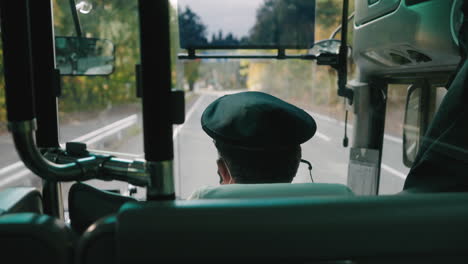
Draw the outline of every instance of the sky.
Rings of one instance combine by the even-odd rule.
[[[212,33],[217,33],[221,28],[225,33],[232,32],[235,36],[239,38],[247,35],[249,30],[253,27],[256,15],[256,11],[265,0],[175,0],[171,0],[171,3],[176,3],[184,9],[188,5],[191,9],[193,11],[200,16],[203,23],[207,26],[208,38],[211,38]]]

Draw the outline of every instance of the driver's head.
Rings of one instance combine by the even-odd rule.
[[[203,130],[213,139],[219,154],[219,159],[217,160],[218,170],[223,184],[234,183],[272,183],[291,182],[297,171],[301,158],[301,150],[300,145],[308,140],[315,134],[316,124],[313,118],[304,111],[271,95],[259,92],[244,92],[235,94],[224,96],[211,103],[203,113],[201,120]]]

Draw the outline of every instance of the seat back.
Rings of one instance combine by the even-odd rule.
[[[7,260],[11,263],[45,263],[49,264],[60,263],[72,263],[73,257],[73,235],[70,229],[61,221],[48,216],[31,213],[17,213],[13,214],[7,214],[0,216],[0,247],[1,257],[3,261]]]
[[[272,184],[236,184],[222,185],[214,187],[209,187],[199,190],[193,198],[204,199],[226,199],[249,198],[258,198],[303,197],[335,196],[352,196],[353,194],[351,190],[346,186],[341,184],[313,183],[302,183],[298,184],[282,183],[276,183]]]
[[[415,194],[411,195],[369,197],[333,197],[274,199],[204,200],[165,202],[127,203],[115,217],[113,244],[116,262],[123,263],[222,263],[298,263],[328,261],[353,261],[357,263],[465,263],[468,259],[468,194]],[[101,227],[97,226],[85,232],[89,235],[100,232]],[[87,241],[83,241],[85,249]]]
[[[116,213],[123,204],[130,201],[137,201],[133,198],[97,189],[89,185],[81,183],[76,183],[70,188],[69,195],[69,201],[68,205],[72,229],[79,234],[83,233],[88,227],[101,218]]]
[[[76,263],[98,264],[107,263],[117,263],[117,256],[115,242],[116,216],[110,216],[108,217],[102,218],[88,228],[88,231],[82,235],[77,246]]]

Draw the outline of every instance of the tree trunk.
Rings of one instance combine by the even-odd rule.
[[[189,91],[193,91],[194,89],[194,82],[189,82]]]

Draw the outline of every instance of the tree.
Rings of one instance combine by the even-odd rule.
[[[230,46],[237,46],[241,44],[241,41],[230,32],[225,35],[225,37],[222,31],[223,30],[219,30],[218,34],[213,34],[211,40],[210,45],[217,46],[229,47]]]
[[[249,32],[251,42],[257,45],[292,46],[310,46],[314,40],[314,33],[315,25],[313,17],[315,14],[315,1],[303,0],[266,0],[262,6],[257,11],[255,26]]]
[[[199,73],[200,61],[198,60],[193,60],[191,61],[186,61],[184,64],[184,76],[189,86],[189,90],[193,92],[195,83],[199,78]]]
[[[189,48],[195,46],[206,45],[208,41],[206,37],[206,26],[202,22],[199,16],[195,13],[187,6],[183,12],[179,14],[179,22],[181,45],[182,48]]]
[[[200,17],[195,13],[187,6],[186,6],[184,11],[179,14],[178,16],[180,40],[180,44],[182,48],[188,48],[206,45],[208,41],[206,37],[206,26],[202,22]],[[199,71],[200,61],[185,61],[184,64],[184,77],[189,86],[189,90],[192,91],[194,90],[194,86],[199,77]]]

